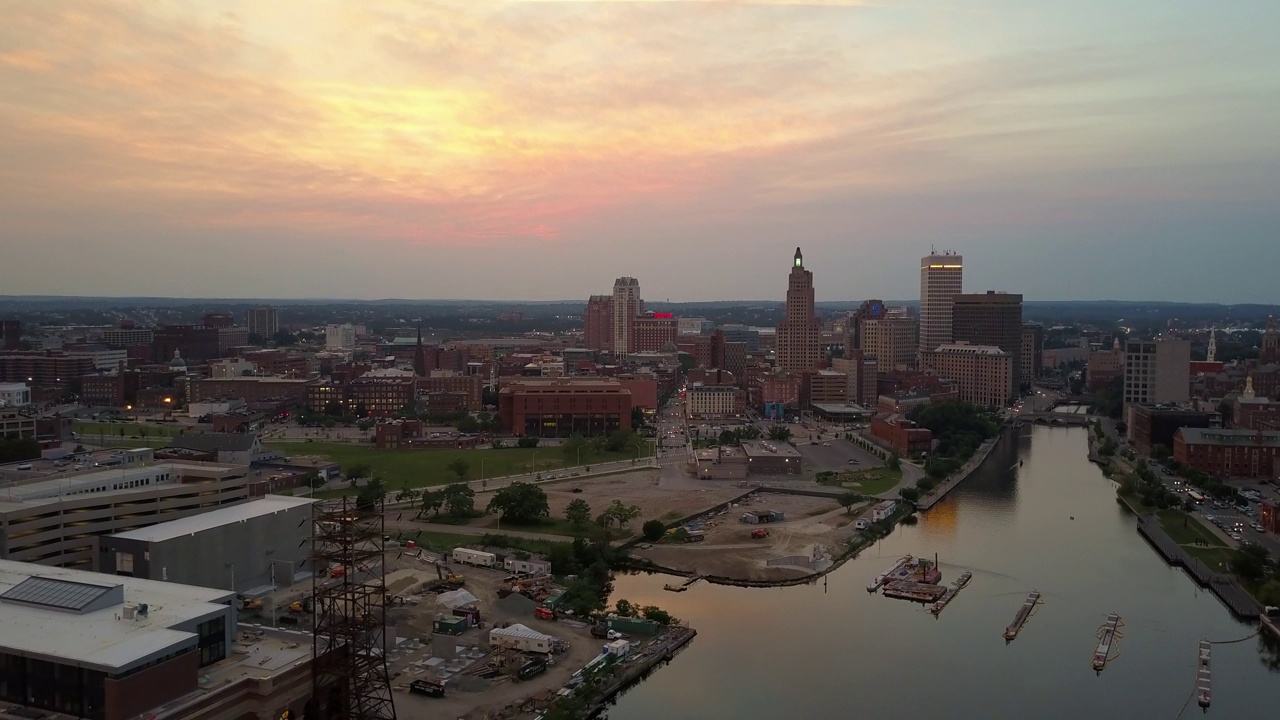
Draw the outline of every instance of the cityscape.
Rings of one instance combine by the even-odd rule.
[[[1029,8],[994,0],[960,8],[931,3],[613,0],[201,6],[95,2],[12,6],[0,36],[0,118],[0,546],[0,720],[590,720],[836,718],[1266,718],[1280,684],[1280,302],[1276,297],[1274,81],[1273,6],[1248,3],[1236,14],[1166,6]]]

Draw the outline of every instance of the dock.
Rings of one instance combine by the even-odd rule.
[[[1032,614],[1035,608],[1042,603],[1042,599],[1041,594],[1037,591],[1032,591],[1017,612],[1013,621],[1004,631],[1004,638],[1006,642],[1010,642],[1015,639],[1026,622]]]
[[[1092,667],[1099,675],[1109,662],[1119,655],[1113,653],[1115,642],[1124,635],[1118,629],[1124,624],[1118,614],[1111,613],[1104,624],[1099,630],[1097,636],[1099,641],[1092,659]]]
[[[1155,515],[1139,517],[1137,531],[1170,565],[1183,568],[1199,586],[1207,588],[1238,618],[1252,620],[1259,618],[1260,608],[1257,602],[1227,575],[1215,572],[1198,559],[1190,555],[1166,534]]]
[[[623,661],[621,670],[614,678],[590,694],[588,701],[590,708],[586,717],[595,717],[604,711],[609,702],[624,691],[643,680],[660,665],[668,662],[696,636],[696,631],[686,627],[675,627],[666,631],[660,642],[645,650],[641,655],[627,658]]]
[[[944,594],[927,610],[932,614],[938,616],[946,606],[970,581],[972,577],[972,573],[967,571],[959,575],[958,579],[945,589]]]
[[[1197,684],[1196,692],[1199,706],[1205,709],[1210,708],[1211,696],[1210,653],[1211,646],[1209,640],[1203,639],[1199,643],[1198,659]]]
[[[882,587],[889,578],[914,560],[913,555],[905,555],[897,560],[894,565],[881,574],[876,576],[874,580],[868,584],[867,589],[868,593],[873,593]]]
[[[675,592],[683,592],[689,589],[691,585],[702,579],[702,575],[695,575],[685,579],[681,584],[671,584],[669,583],[664,585],[664,590]]]
[[[883,593],[886,597],[924,603],[937,601],[947,592],[947,588],[934,584],[917,582],[906,580],[896,580],[885,583]]]

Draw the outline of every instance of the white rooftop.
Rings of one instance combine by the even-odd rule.
[[[114,604],[80,613],[38,604],[20,604],[0,599],[0,650],[92,667],[109,672],[117,672],[188,646],[194,647],[198,638],[194,632],[171,630],[173,626],[208,617],[227,610],[227,606],[218,602],[233,599],[234,594],[227,591],[19,562],[0,560],[0,596],[33,577],[84,586],[123,587],[124,606]],[[125,605],[148,604],[148,613],[131,620],[122,619]]]
[[[310,498],[267,495],[260,499],[162,523],[114,535],[113,538],[152,542],[160,542],[187,535],[191,535],[224,526],[308,505],[315,501]]]
[[[515,623],[505,628],[495,628],[491,629],[491,636],[519,637],[540,640],[548,640],[552,637],[532,629],[522,624]]]

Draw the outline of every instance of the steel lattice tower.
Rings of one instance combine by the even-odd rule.
[[[394,720],[396,716],[385,655],[385,583],[383,502],[360,507],[354,498],[346,498],[313,504],[314,533],[312,542],[314,614],[313,700],[318,720]],[[327,568],[343,568],[339,577],[328,577]]]

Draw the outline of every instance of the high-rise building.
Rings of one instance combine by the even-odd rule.
[[[952,336],[954,341],[968,344],[998,347],[1012,358],[1011,384],[1008,396],[1016,395],[1021,384],[1022,320],[1022,295],[989,291],[985,293],[954,295],[952,303]]]
[[[356,332],[354,326],[350,324],[331,324],[326,326],[326,349],[331,350],[354,348]]]
[[[1011,399],[1010,390],[1012,386],[1013,368],[1012,356],[998,347],[958,343],[939,346],[934,352],[921,353],[921,369],[931,372],[939,377],[956,381],[960,400],[984,406],[1002,407]]]
[[[1125,345],[1124,404],[1147,404],[1186,403],[1190,397],[1190,353],[1191,343],[1187,340],[1166,339],[1162,340],[1129,340]]]
[[[268,340],[279,332],[279,314],[276,308],[265,306],[250,309],[246,311],[246,325],[250,334],[257,335]]]
[[[820,327],[815,314],[813,277],[811,272],[804,268],[802,254],[797,246],[793,259],[793,265],[789,274],[786,298],[786,313],[784,321],[777,326],[776,350],[777,366],[780,371],[796,373],[817,369],[821,359],[819,342]]]
[[[643,309],[638,281],[631,277],[622,277],[615,281],[611,303],[612,349],[614,353],[623,354],[635,352],[635,319]]]
[[[863,302],[858,310],[850,312],[847,317],[844,344],[844,355],[849,356],[853,350],[863,349],[861,338],[861,322],[866,319],[885,317],[885,305],[883,301],[878,299],[871,299]]]
[[[1043,366],[1043,354],[1044,334],[1043,327],[1037,323],[1028,323],[1023,325],[1020,358],[1021,368],[1020,381],[1023,386],[1030,386],[1039,375]]]
[[[612,297],[605,295],[593,295],[588,300],[584,314],[584,346],[589,349],[607,351],[612,349]]]
[[[859,320],[860,328],[857,335],[860,346],[852,350],[860,349],[864,356],[875,358],[879,368],[886,370],[907,369],[915,364],[917,345],[917,320],[906,313],[890,315],[882,313],[877,317],[865,317]],[[846,349],[846,356],[852,356],[851,349]]]
[[[920,352],[930,352],[945,344],[952,343],[952,305],[954,296],[963,291],[963,262],[961,256],[949,250],[939,254],[935,253],[922,258],[920,280]]]
[[[677,336],[677,320],[668,313],[653,313],[636,318],[634,322],[634,339],[633,344],[635,352],[660,352],[670,343],[674,343]]]
[[[17,350],[19,347],[19,340],[21,332],[21,323],[17,320],[4,320],[0,322],[0,350],[8,351]]]

